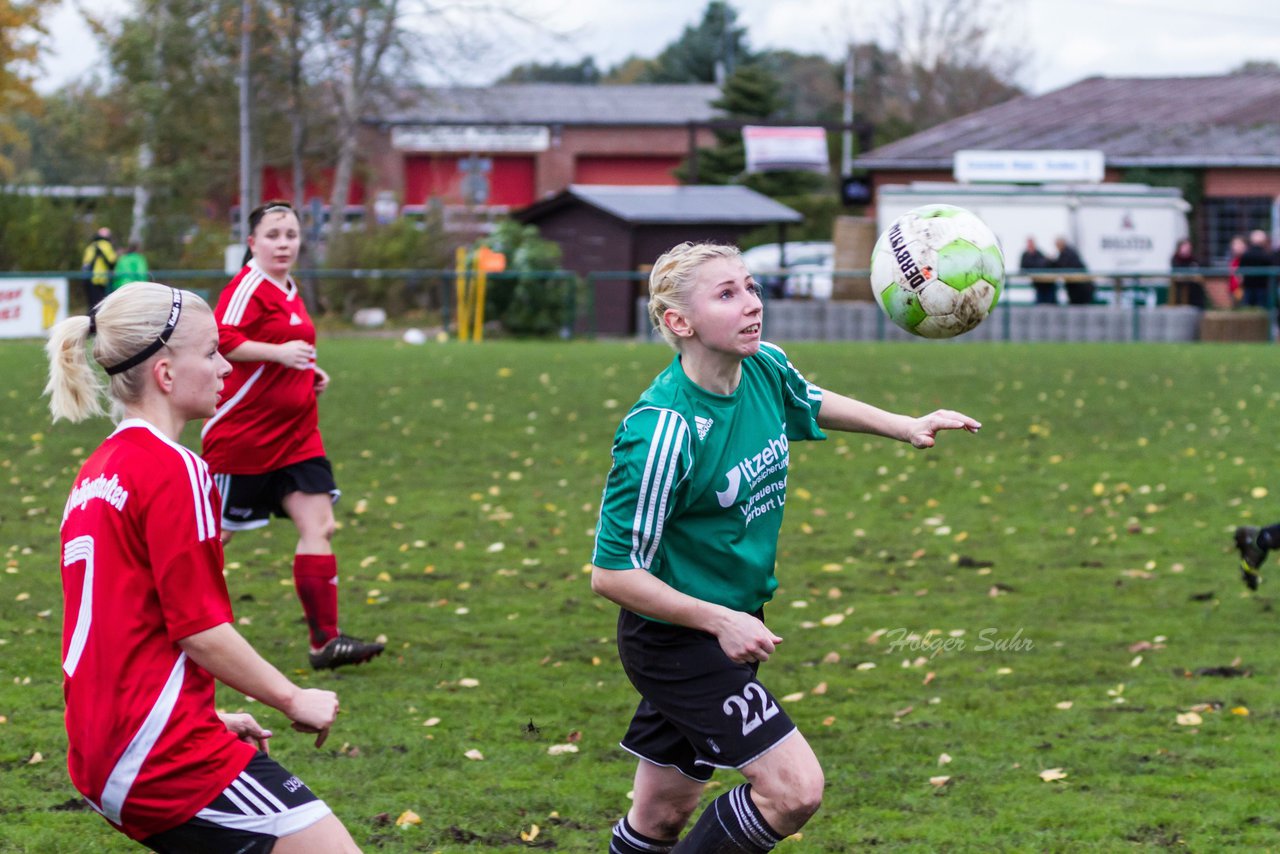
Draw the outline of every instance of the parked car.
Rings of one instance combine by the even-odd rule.
[[[768,296],[773,298],[794,297],[808,297],[818,299],[831,298],[835,251],[833,243],[820,241],[789,241],[784,244],[773,243],[753,247],[743,252],[743,260],[755,279],[764,287]]]

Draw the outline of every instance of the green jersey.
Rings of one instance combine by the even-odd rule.
[[[136,282],[149,280],[149,269],[145,258],[141,253],[131,252],[120,256],[115,266],[113,280],[110,288],[112,292],[128,284]]]
[[[779,348],[763,342],[758,353],[743,361],[741,383],[731,395],[718,395],[699,387],[685,375],[679,356],[661,373],[624,418],[615,435],[612,466],[605,486],[592,563],[605,570],[646,569],[671,587],[702,600],[751,614],[769,600],[777,586],[774,570],[778,537],[785,504],[790,440],[825,439],[817,424],[822,392],[803,378]]]

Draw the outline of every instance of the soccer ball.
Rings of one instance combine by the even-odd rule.
[[[932,339],[950,338],[971,330],[984,320],[998,301],[1004,282],[1004,258],[996,236],[982,220],[964,208],[943,204],[921,206],[900,216],[878,239],[871,257],[870,282],[878,304],[896,325],[913,334]]]

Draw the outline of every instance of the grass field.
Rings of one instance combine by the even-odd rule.
[[[891,344],[794,344],[787,352],[812,381],[902,412],[955,407],[985,422],[980,435],[949,434],[927,453],[869,436],[834,435],[825,443],[793,445],[788,510],[779,553],[780,588],[768,618],[786,642],[761,672],[822,758],[829,779],[823,810],[783,852],[1220,850],[1280,848],[1280,823],[1274,805],[1280,662],[1275,603],[1280,571],[1251,596],[1238,581],[1229,535],[1235,524],[1280,520],[1276,481],[1280,351],[1266,346]],[[389,652],[371,665],[318,675],[305,668],[305,633],[289,579],[291,528],[278,522],[229,545],[227,575],[242,633],[299,683],[336,689],[345,711],[323,751],[288,730],[281,716],[228,691],[219,698],[225,709],[248,708],[278,732],[272,752],[331,804],[366,850],[464,852],[604,852],[610,826],[625,808],[634,762],[616,746],[636,698],[615,659],[614,607],[592,595],[585,572],[612,433],[621,415],[671,354],[663,346],[616,343],[497,343],[411,347],[388,340],[326,339],[320,353],[333,378],[321,421],[343,493],[338,539],[344,628],[361,636],[387,635]],[[0,543],[5,571],[0,582],[0,851],[135,850],[79,802],[66,777],[60,694],[57,526],[73,472],[110,425],[51,426],[39,396],[44,367],[35,343],[0,343]],[[734,783],[721,771],[707,798]],[[396,826],[407,810],[422,821]]]

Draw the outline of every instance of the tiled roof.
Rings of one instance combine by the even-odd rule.
[[[800,213],[751,189],[736,185],[644,186],[572,185],[568,189],[550,199],[538,203],[517,213],[517,219],[528,221],[543,212],[561,207],[570,201],[576,199],[631,224],[665,224],[710,223],[736,225],[753,225],[800,222],[803,218]]]
[[[1179,167],[1239,166],[1280,167],[1280,73],[1253,73],[1227,76],[1159,78],[1091,78],[1043,95],[1021,97],[950,121],[870,151],[855,162],[855,166],[875,170],[950,169],[955,151],[966,149],[999,150],[1039,150],[1092,149],[1104,152],[1108,166],[1126,167],[1145,166]]]
[[[369,118],[369,122],[396,124],[449,124],[676,125],[713,120],[717,113],[710,103],[721,95],[717,86],[698,84],[668,85],[605,85],[529,83],[491,86],[482,88],[447,88],[427,89],[407,101],[402,95],[400,106]]]

